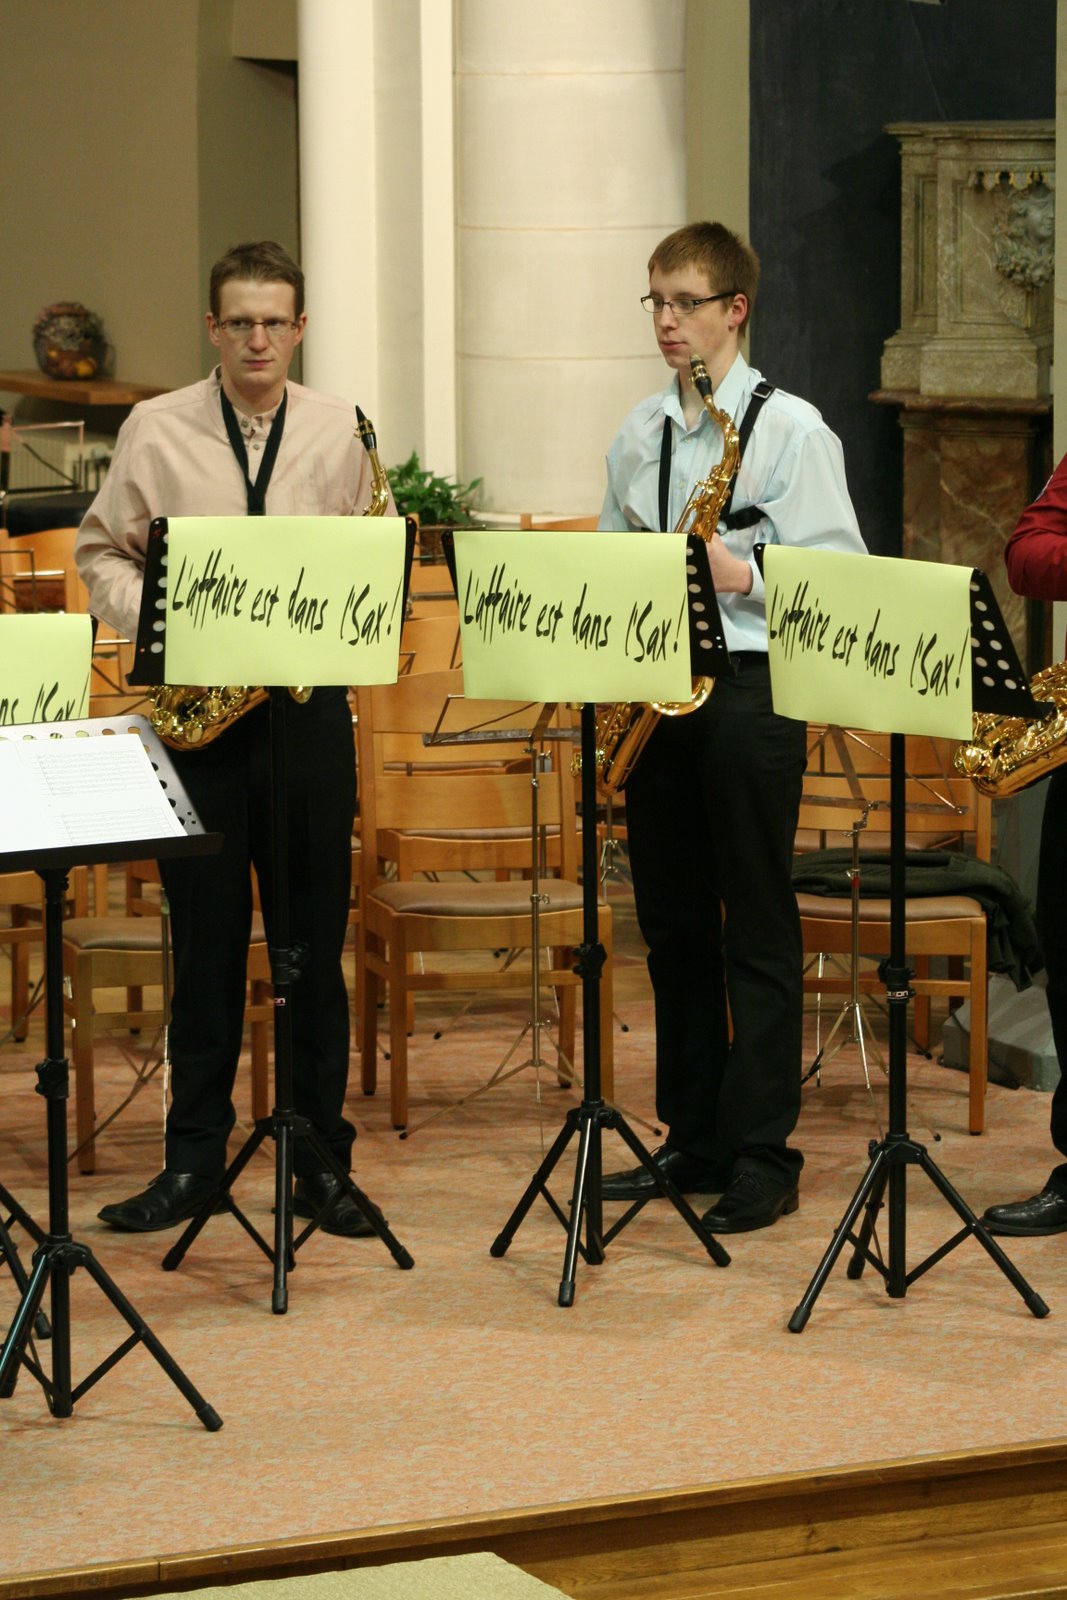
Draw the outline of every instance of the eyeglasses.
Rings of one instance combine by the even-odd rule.
[[[703,297],[682,296],[666,299],[654,294],[648,294],[642,297],[640,303],[645,310],[653,315],[660,315],[664,309],[670,309],[677,318],[685,318],[692,314],[699,306],[716,301],[733,299],[739,291],[731,290]]]
[[[279,343],[294,333],[299,324],[293,320],[275,318],[269,319],[255,319],[233,318],[216,321],[216,327],[234,340],[244,340],[250,338],[256,326],[262,327],[268,339],[273,343]]]

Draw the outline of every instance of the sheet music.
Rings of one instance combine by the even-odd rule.
[[[5,848],[27,850],[177,836],[184,832],[139,738],[134,733],[81,739],[26,739],[16,736],[0,739],[0,838]]]

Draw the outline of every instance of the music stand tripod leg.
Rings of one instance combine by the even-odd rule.
[[[911,1284],[973,1233],[1036,1318],[1047,1316],[1048,1306],[1026,1281],[919,1144],[907,1133],[907,1007],[913,993],[905,957],[906,934],[904,813],[905,809],[904,735],[890,734],[890,911],[891,953],[883,968],[889,1018],[889,1123],[887,1136],[870,1146],[871,1164],[836,1230],[830,1247],[788,1323],[789,1331],[800,1332],[806,1326],[812,1307],[845,1243],[851,1238],[856,1248],[847,1275],[858,1279],[867,1260],[878,1267],[891,1298],[903,1298]],[[917,1164],[964,1222],[964,1227],[910,1271],[906,1267],[907,1166]],[[888,1260],[876,1263],[868,1248],[876,1215],[887,1186],[889,1193]],[[864,1204],[868,1212],[857,1239],[850,1231]]]
[[[730,1256],[699,1220],[673,1185],[666,1183],[652,1159],[616,1108],[607,1106],[601,1095],[599,982],[606,954],[598,939],[595,734],[595,707],[587,702],[581,711],[583,943],[575,952],[575,969],[582,978],[584,1091],[581,1106],[568,1112],[565,1124],[490,1250],[492,1255],[502,1257],[538,1191],[568,1231],[558,1302],[563,1307],[573,1305],[577,1262],[580,1253],[592,1264],[601,1264],[607,1245],[643,1207],[632,1206],[605,1234],[602,1223],[602,1133],[605,1127],[617,1131],[705,1246],[717,1266],[729,1265]],[[580,1138],[569,1220],[546,1189],[547,1179],[576,1131]],[[580,1238],[583,1217],[587,1225],[587,1242],[583,1251]]]
[[[76,1402],[138,1343],[143,1343],[193,1408],[206,1429],[214,1432],[223,1425],[220,1416],[202,1397],[87,1247],[75,1241],[69,1231],[66,1102],[69,1096],[69,1065],[62,1053],[64,1038],[62,995],[62,910],[67,877],[63,869],[41,870],[45,886],[46,1060],[37,1067],[38,1090],[46,1100],[49,1200],[49,1228],[35,1252],[33,1271],[0,1354],[0,1399],[12,1395],[18,1366],[24,1364],[42,1387],[50,1412],[57,1417],[70,1417]],[[82,1266],[129,1326],[132,1334],[75,1387],[71,1380],[70,1277]],[[32,1326],[39,1313],[45,1287],[51,1285],[52,1356],[50,1378],[26,1352]]]
[[[6,1261],[20,1295],[25,1295],[29,1284],[29,1276],[23,1264],[10,1229],[11,1222],[17,1221],[38,1245],[45,1241],[44,1233],[4,1186],[0,1183],[0,1206],[11,1214],[7,1223],[0,1216],[0,1261]],[[34,1320],[34,1329],[38,1338],[47,1339],[51,1334],[50,1324],[44,1313],[40,1311]]]
[[[330,1170],[361,1210],[402,1269],[411,1268],[414,1260],[388,1229],[378,1209],[358,1187],[311,1123],[294,1110],[291,991],[307,962],[307,949],[290,941],[288,817],[288,771],[287,726],[288,688],[269,688],[272,849],[275,942],[269,948],[275,1015],[275,1103],[270,1117],[259,1121],[196,1216],[163,1260],[164,1270],[173,1270],[221,1200],[273,1264],[271,1310],[283,1315],[288,1309],[288,1273],[294,1268],[297,1249],[320,1225],[316,1216],[294,1240],[293,1207],[294,1148],[296,1136],[305,1139],[324,1167]],[[256,1149],[269,1135],[275,1144],[274,1244],[268,1245],[234,1201],[229,1191]]]

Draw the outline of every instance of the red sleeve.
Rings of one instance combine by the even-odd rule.
[[[1018,593],[1032,599],[1057,600],[1067,599],[1067,457],[1063,458],[1040,495],[1023,513],[1005,548],[1005,562],[1011,587]]]

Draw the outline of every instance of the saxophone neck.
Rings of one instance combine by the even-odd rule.
[[[387,474],[381,463],[378,455],[375,431],[371,422],[357,405],[355,409],[357,419],[355,433],[361,440],[368,454],[372,476],[372,492],[370,504],[362,514],[371,517],[379,517],[385,515],[389,502],[389,484]]]
[[[698,355],[690,356],[693,383],[701,397],[707,414],[722,434],[723,450],[721,459],[704,478],[695,485],[675,531],[694,534],[707,541],[712,538],[729,495],[740,457],[739,435],[729,414],[715,406],[712,386],[705,363]]]

